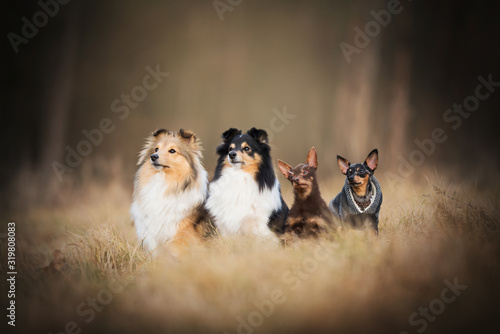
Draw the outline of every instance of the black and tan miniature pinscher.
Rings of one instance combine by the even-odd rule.
[[[337,160],[339,166],[342,173],[347,176],[343,189],[329,204],[330,209],[336,218],[340,219],[344,223],[348,223],[347,226],[359,229],[369,227],[378,235],[379,213],[383,199],[379,181],[374,177],[374,172],[378,165],[378,150],[374,149],[368,155],[364,163],[351,164],[348,160],[338,155]]]
[[[317,237],[321,233],[330,229],[333,225],[333,216],[324,200],[322,199],[316,177],[316,173],[318,166],[316,149],[313,147],[309,150],[305,164],[301,163],[293,168],[288,164],[278,159],[278,165],[281,172],[293,185],[295,198],[293,205],[290,210],[285,225],[285,230],[284,239],[285,243],[290,242],[297,238]]]

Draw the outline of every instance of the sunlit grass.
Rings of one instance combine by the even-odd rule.
[[[268,333],[287,332],[382,332],[417,331],[408,321],[409,315],[439,296],[445,279],[452,280],[456,277],[470,288],[435,322],[428,324],[429,332],[438,332],[482,319],[489,314],[476,311],[471,304],[483,299],[483,305],[488,305],[488,297],[498,295],[498,289],[487,285],[493,278],[487,274],[495,272],[500,238],[500,220],[497,201],[476,195],[472,198],[462,189],[446,188],[438,184],[418,189],[410,188],[384,193],[379,237],[375,238],[368,232],[345,230],[328,236],[321,240],[305,242],[285,248],[259,239],[244,237],[226,239],[210,238],[203,247],[197,248],[179,258],[173,258],[165,252],[152,259],[140,249],[127,216],[128,205],[126,201],[90,201],[52,210],[33,210],[26,215],[35,221],[37,216],[43,224],[25,239],[23,253],[23,274],[18,277],[22,285],[19,314],[28,311],[31,321],[22,325],[28,330],[62,332],[67,321],[75,321],[84,332],[202,332],[229,333],[254,331]],[[87,323],[89,317],[78,315],[77,307],[117,283],[124,288],[118,292],[111,292],[112,300]],[[46,278],[40,268],[47,265],[55,248],[61,249],[66,257],[67,263],[62,277]],[[90,221],[80,216],[86,213]]]

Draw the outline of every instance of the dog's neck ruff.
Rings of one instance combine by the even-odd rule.
[[[272,233],[268,226],[269,218],[273,212],[281,208],[281,197],[279,187],[279,183],[276,177],[271,188],[265,187],[261,190],[258,183],[252,175],[240,169],[230,167],[224,169],[220,177],[216,180],[211,182],[209,186],[209,195],[206,203],[206,207],[214,218],[215,224],[220,234],[223,236],[243,234],[253,234],[261,236],[272,236]]]
[[[376,213],[377,206],[376,203],[379,203],[381,198],[381,192],[380,185],[377,180],[373,175],[370,181],[373,193],[370,197],[368,202],[364,203],[361,203],[355,200],[352,189],[347,179],[346,180],[343,190],[345,192],[348,205],[347,209],[349,214],[359,214],[361,213],[372,214]]]
[[[145,248],[151,251],[155,250],[157,246],[173,238],[177,231],[178,226],[181,221],[192,214],[205,200],[207,195],[207,173],[199,161],[196,165],[197,171],[197,177],[193,184],[184,189],[176,187],[172,188],[171,184],[166,181],[164,175],[160,172],[155,173],[143,186],[138,187],[136,178],[136,186],[134,198],[130,211],[132,217],[135,222],[136,231],[139,239]]]

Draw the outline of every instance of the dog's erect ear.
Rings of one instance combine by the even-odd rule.
[[[314,146],[310,148],[310,149],[307,156],[306,163],[312,168],[318,169],[316,168],[318,168],[317,153],[317,152]]]
[[[337,155],[337,159],[338,165],[341,171],[344,175],[346,174],[348,169],[349,169],[350,163],[347,159],[344,158],[339,155]]]
[[[370,152],[365,161],[365,164],[374,172],[378,165],[378,151],[379,150],[375,149]]]
[[[231,141],[236,135],[240,135],[242,133],[241,130],[234,128],[230,128],[222,134],[222,138],[225,143],[227,143]]]
[[[196,142],[196,135],[190,130],[179,129],[179,137],[182,141],[183,140],[188,143],[192,143]]]
[[[278,159],[277,162],[278,162],[278,166],[281,172],[286,179],[288,179],[293,175],[292,168],[290,165],[283,161]]]
[[[267,144],[268,142],[268,136],[266,131],[261,129],[257,129],[254,127],[247,131],[248,136],[249,135],[261,143],[263,143]]]

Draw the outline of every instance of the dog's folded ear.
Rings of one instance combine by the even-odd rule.
[[[378,151],[377,149],[373,149],[368,155],[365,161],[365,164],[373,171],[377,168],[378,164]]]
[[[266,131],[261,129],[257,129],[254,127],[247,131],[248,136],[249,135],[261,143],[263,143],[267,144],[268,142],[268,136]]]
[[[278,159],[278,161],[277,159],[278,166],[281,172],[286,179],[290,179],[291,176],[293,176],[292,168],[290,165],[283,161]]]
[[[306,163],[312,168],[318,169],[317,152],[314,146],[312,147],[311,147],[309,151],[306,159]]]
[[[344,175],[347,174],[347,170],[349,169],[350,163],[347,159],[344,158],[339,155],[337,155],[337,159],[338,165],[341,171]]]
[[[161,128],[163,129],[157,129],[150,133],[150,135],[146,140],[146,142],[143,147],[140,153],[139,152],[139,156],[137,164],[139,166],[149,159],[150,154],[152,149],[161,136],[165,134],[171,134],[171,131]]]
[[[196,135],[190,130],[179,129],[179,138],[189,143],[193,143],[196,142]]]
[[[236,135],[240,135],[242,133],[241,130],[234,128],[230,128],[223,133],[222,136],[223,141],[226,143],[230,142]]]
[[[157,129],[151,133],[151,136],[156,137],[162,134],[168,133],[171,132],[165,129]]]

